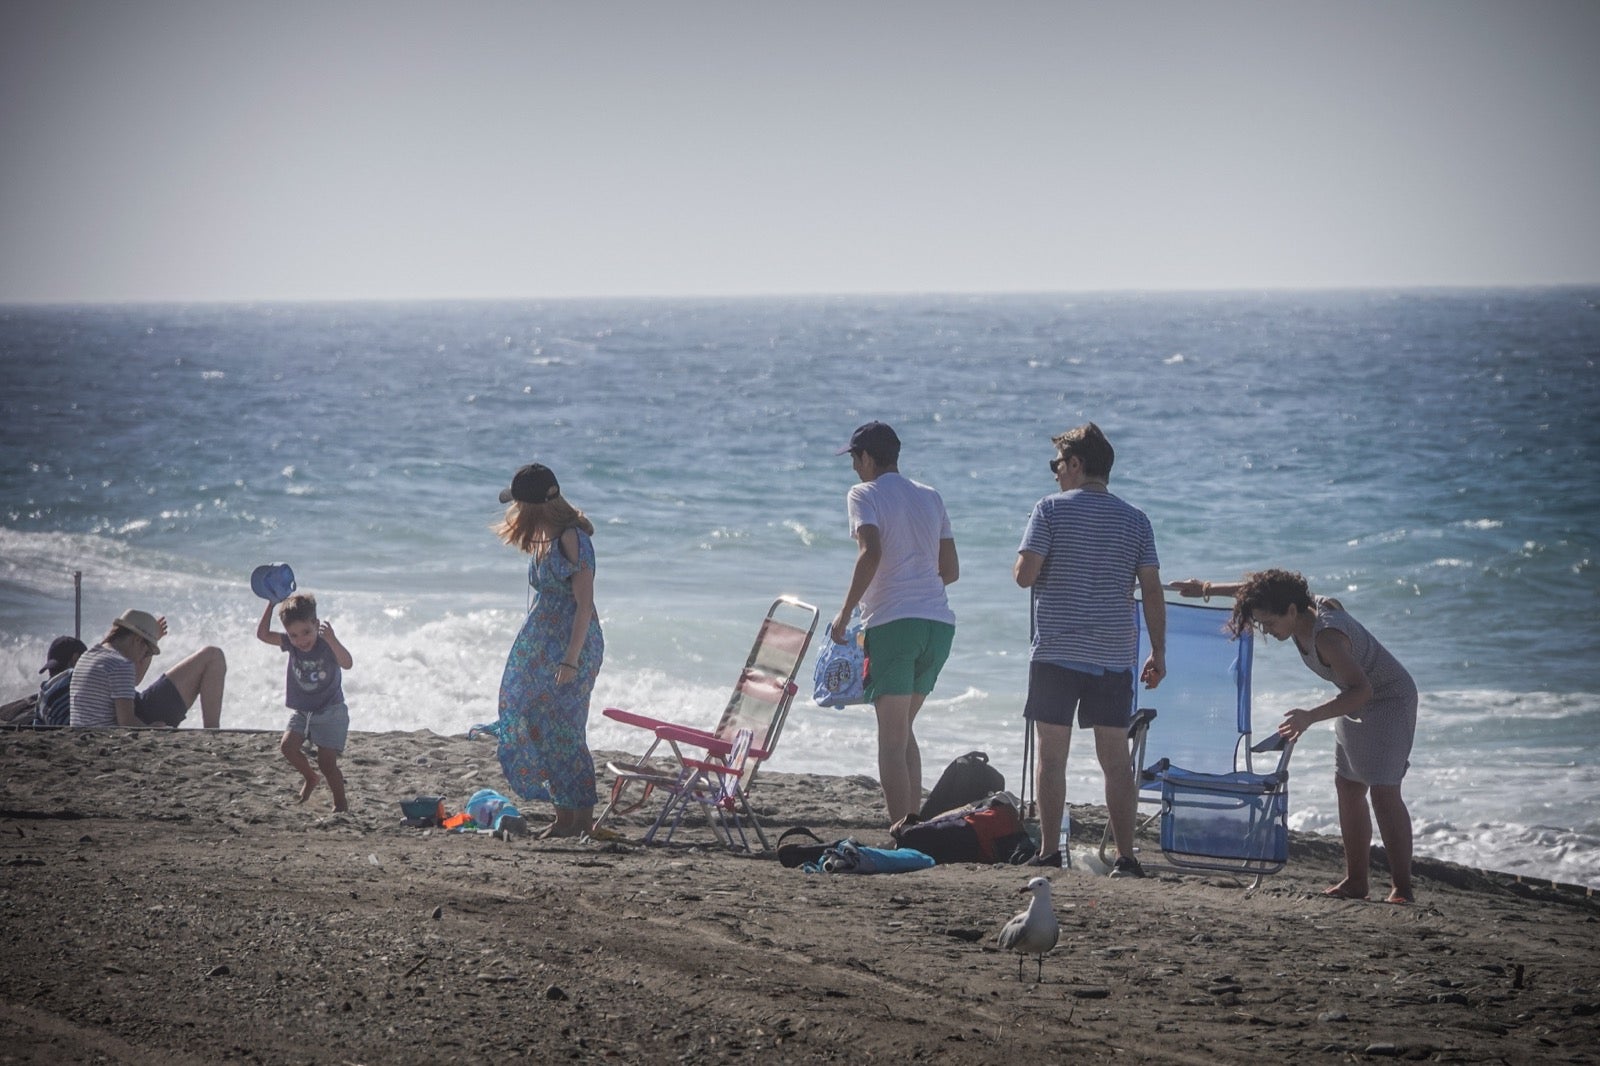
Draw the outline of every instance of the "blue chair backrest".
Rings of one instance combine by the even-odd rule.
[[[1224,773],[1250,769],[1252,634],[1248,631],[1235,640],[1224,629],[1230,609],[1169,601],[1166,605],[1166,677],[1155,691],[1138,686],[1138,706],[1156,708],[1157,716],[1150,728],[1145,765],[1167,757],[1173,765],[1197,772]],[[1140,607],[1135,605],[1141,642],[1135,675],[1150,653]]]

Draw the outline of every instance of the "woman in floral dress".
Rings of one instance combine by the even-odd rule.
[[[555,808],[555,820],[539,835],[549,837],[573,837],[589,829],[597,796],[593,762],[586,736],[590,695],[603,658],[604,642],[593,600],[595,560],[591,539],[594,525],[562,496],[556,477],[548,467],[535,463],[519,468],[509,488],[500,492],[500,502],[509,504],[504,520],[494,529],[505,542],[530,555],[529,582],[537,596],[507,658],[499,695],[499,760],[512,790],[525,799],[551,801]]]

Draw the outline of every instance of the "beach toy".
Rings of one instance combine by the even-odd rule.
[[[280,602],[288,597],[297,587],[293,571],[287,563],[274,563],[259,565],[251,574],[251,587],[256,595],[271,602]]]
[[[400,801],[400,805],[406,825],[422,827],[443,825],[448,818],[443,797],[419,795],[412,799]]]

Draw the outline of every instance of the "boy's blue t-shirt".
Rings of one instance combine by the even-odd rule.
[[[331,706],[345,702],[342,686],[342,671],[329,644],[320,635],[311,650],[302,653],[294,647],[286,634],[279,634],[281,648],[289,654],[286,684],[286,703],[289,709],[308,714],[315,714]]]

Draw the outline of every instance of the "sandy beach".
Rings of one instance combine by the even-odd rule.
[[[501,839],[401,827],[398,800],[435,792],[456,809],[478,787],[504,787],[491,742],[427,733],[353,734],[345,762],[352,811],[331,815],[325,790],[302,807],[270,733],[4,732],[0,813],[0,1063],[414,1063],[530,1061],[1095,1061],[1186,1062],[1412,1059],[1455,1062],[1594,1062],[1600,1029],[1600,905],[1584,891],[1420,860],[1416,906],[1323,899],[1342,867],[1336,840],[1296,836],[1289,867],[1252,895],[1232,876],[1162,876],[1118,882],[1077,871],[1051,872],[1063,935],[1040,980],[993,944],[1000,925],[1023,905],[1021,868],[961,865],[891,876],[812,875],[718,848],[707,826],[687,823],[670,846]],[[887,843],[873,780],[773,773],[762,778],[755,806],[771,832],[805,824],[824,837]],[[1073,809],[1081,844],[1098,838],[1103,811]],[[638,815],[619,824],[632,841],[646,824]]]

